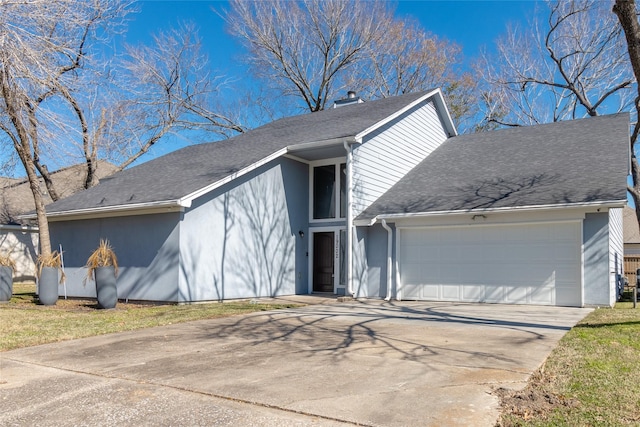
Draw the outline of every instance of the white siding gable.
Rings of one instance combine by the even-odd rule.
[[[354,216],[358,215],[395,184],[405,175],[446,140],[447,136],[432,98],[425,101],[365,137],[361,145],[354,147],[353,158],[353,208]]]

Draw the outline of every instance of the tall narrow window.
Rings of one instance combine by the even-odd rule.
[[[336,179],[335,172],[335,165],[319,166],[314,168],[313,179],[313,219],[320,219],[335,218],[335,183]]]
[[[340,217],[345,219],[346,215],[346,184],[347,179],[346,172],[346,163],[342,163],[340,166]]]

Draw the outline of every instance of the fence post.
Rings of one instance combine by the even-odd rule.
[[[635,309],[637,304],[637,286],[633,288],[633,308]]]

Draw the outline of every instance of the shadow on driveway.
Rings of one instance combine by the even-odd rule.
[[[11,369],[44,369],[51,375],[71,376],[76,388],[50,388],[54,396],[43,394],[51,406],[65,404],[73,414],[88,410],[74,394],[78,387],[104,387],[104,395],[111,396],[117,387],[150,393],[144,405],[139,400],[128,399],[105,410],[91,425],[109,425],[108,414],[133,413],[127,422],[150,421],[144,408],[155,405],[166,420],[202,412],[204,419],[192,419],[189,425],[245,425],[248,417],[253,425],[337,425],[348,424],[393,426],[410,425],[468,425],[489,426],[494,424],[498,415],[498,400],[489,393],[496,387],[519,388],[545,359],[564,333],[588,313],[588,309],[480,304],[458,304],[367,300],[336,304],[311,305],[305,307],[187,323],[29,348],[3,353],[3,360],[10,365],[8,378],[18,374]],[[10,378],[0,388],[9,397],[15,392],[25,395],[42,382],[16,381]],[[0,415],[0,423],[7,426],[17,419],[30,422],[38,420],[32,410],[11,410]],[[203,408],[221,408],[230,413],[228,422],[213,421]],[[170,393],[180,393],[179,406],[157,403],[168,402]],[[146,418],[136,418],[135,413],[146,414]]]

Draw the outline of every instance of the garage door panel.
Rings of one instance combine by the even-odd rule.
[[[421,284],[425,280],[429,280],[422,272],[419,264],[406,264],[403,269],[402,276],[403,283],[407,283],[408,286]]]
[[[484,297],[485,291],[485,285],[462,285],[462,299],[465,301],[480,301],[484,300],[485,296]]]
[[[441,286],[442,294],[442,300],[448,300],[457,301],[461,299],[461,292],[460,286],[455,284]]]
[[[422,290],[425,287],[422,285],[408,285],[403,288],[403,292],[405,293],[405,299],[413,300],[417,300],[424,299],[423,295],[421,294]]]
[[[556,287],[555,292],[555,296],[556,304],[564,306],[572,305],[575,300],[575,294],[572,288],[568,288]]]
[[[569,247],[559,248],[559,247],[552,250],[551,258],[556,260],[560,265],[565,264],[572,264],[580,262],[580,253],[576,254],[571,252],[573,248]]]
[[[555,272],[552,270],[550,270],[544,266],[528,265],[522,268],[519,279],[524,282],[531,284],[531,285],[536,284],[543,285],[555,281]]]
[[[422,295],[423,299],[438,299],[439,297],[439,285],[425,285],[423,286],[422,287]]]
[[[580,305],[581,263],[581,228],[579,222],[572,223],[511,225],[410,229],[400,229],[400,253],[408,256],[399,258],[400,290],[401,298],[412,299],[447,300],[570,305]],[[412,245],[404,244],[408,240]]]
[[[505,293],[504,286],[496,286],[487,285],[485,288],[485,300],[480,302],[499,303],[505,301]]]
[[[473,245],[462,245],[456,250],[458,251],[457,256],[464,259],[473,260],[477,258],[481,252],[480,247]]]
[[[465,269],[459,269],[460,279],[463,284],[475,284],[479,282],[485,282],[484,278],[480,274],[482,271],[482,265],[479,263],[468,263]]]
[[[447,259],[452,260],[459,259],[460,255],[460,249],[457,247],[450,245],[442,245],[439,249],[439,257],[442,259]]]
[[[416,230],[416,232],[410,233],[403,233],[403,246],[408,247],[413,246],[418,247],[422,246],[427,233],[422,230]],[[430,236],[429,238],[434,238],[432,237]]]
[[[421,247],[419,252],[418,254],[420,261],[420,262],[424,262],[421,260],[430,259],[436,259],[439,257],[440,249],[437,247]]]
[[[512,285],[510,286],[505,286],[505,302],[509,303],[513,303],[526,302],[527,298],[527,293],[529,286],[516,286]]]
[[[421,264],[422,260],[428,257],[430,258],[438,255],[436,249],[435,253],[423,255],[423,252],[427,252],[427,251],[418,246],[403,246],[400,252],[401,258],[406,262],[410,264]]]
[[[530,303],[534,304],[547,305],[555,305],[554,296],[554,291],[553,286],[542,286],[540,287],[530,287]]]

